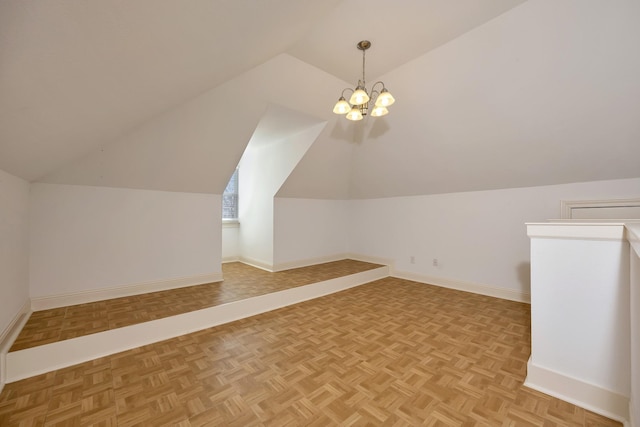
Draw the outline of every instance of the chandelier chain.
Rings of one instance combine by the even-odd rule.
[[[362,51],[363,55],[362,66],[362,85],[364,88],[366,84],[365,75],[365,59],[366,49],[363,49]]]

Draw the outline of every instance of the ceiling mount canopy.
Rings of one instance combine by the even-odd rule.
[[[377,117],[387,115],[388,111],[387,107],[393,104],[395,100],[382,81],[379,81],[373,84],[370,91],[367,91],[365,77],[365,51],[371,47],[371,42],[367,40],[362,40],[357,44],[357,48],[362,51],[362,79],[358,83],[355,89],[345,88],[333,109],[334,114],[346,114],[346,118],[353,121],[361,120],[368,112],[370,102],[375,104],[371,112],[371,116]],[[345,98],[345,91],[351,91],[351,95],[348,102]],[[380,87],[379,91],[375,88]]]

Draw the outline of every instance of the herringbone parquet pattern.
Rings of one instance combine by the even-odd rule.
[[[272,273],[237,262],[222,264],[225,281],[169,290],[41,311],[33,313],[9,351],[15,351],[157,319],[210,307],[251,297],[336,278],[380,267],[380,265],[352,260],[342,260]]]
[[[4,425],[203,426],[476,426],[608,426],[621,425],[570,404],[522,387],[531,342],[528,305],[389,278],[338,293],[228,324],[107,357],[5,386],[0,398],[0,425]]]

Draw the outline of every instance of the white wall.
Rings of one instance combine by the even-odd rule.
[[[266,268],[272,268],[274,263],[274,197],[279,189],[323,128],[326,123],[321,123],[310,127],[306,130],[277,141],[259,141],[252,138],[243,154],[239,167],[239,219],[240,223],[239,238],[241,257],[247,261]]]
[[[349,229],[350,252],[393,260],[396,271],[412,278],[443,284],[469,284],[506,290],[506,297],[526,300],[530,290],[530,251],[524,223],[560,218],[560,201],[640,197],[640,178],[632,179],[474,192],[351,201]],[[438,259],[439,266],[431,265],[434,258]],[[410,256],[415,256],[415,264],[410,263]]]
[[[631,398],[629,407],[630,417],[632,421],[632,426],[640,426],[640,224],[627,225],[627,235],[631,245],[630,254],[630,274],[631,278],[630,289],[630,300],[631,340],[630,344],[631,348]]]
[[[5,333],[21,310],[29,300],[28,273],[28,237],[29,185],[26,181],[0,170],[0,344]]]
[[[221,237],[222,241],[222,252],[221,254],[223,262],[229,261],[233,261],[238,260],[240,256],[239,239],[239,226],[240,225],[236,224],[224,225],[223,224]]]
[[[630,253],[623,223],[551,222],[528,224],[527,231],[531,239],[532,284],[531,301],[531,357],[528,365],[526,385],[604,415],[620,420],[629,420],[630,373]]]
[[[32,184],[31,200],[30,253],[30,289],[32,297],[42,297],[176,279],[185,279],[220,272],[221,254],[221,199],[219,195],[186,193],[48,184]]]
[[[170,191],[221,194],[240,159],[256,127],[274,104],[315,119],[332,123],[341,118],[331,112],[336,96],[344,86],[344,82],[325,72],[287,54],[281,54],[263,64],[153,118],[116,139],[37,181],[58,184],[85,185]],[[325,133],[325,138],[330,138],[330,142],[316,146],[310,171],[302,170],[296,174],[297,183],[305,189],[305,197],[344,198],[348,184],[351,144],[331,139],[331,133]],[[333,159],[334,175],[329,179],[316,171],[325,169],[326,159]]]
[[[279,185],[271,181],[270,166],[269,162],[273,160],[269,149],[263,149],[253,147],[249,144],[242,157],[239,168],[239,195],[238,199],[240,228],[238,230],[238,239],[241,257],[254,264],[264,267],[269,267],[273,262],[273,196],[275,191],[274,186]]]
[[[274,248],[274,265],[276,269],[285,268],[289,265],[297,265],[306,261],[320,261],[342,255],[347,252],[348,242],[349,207],[347,201],[341,200],[328,200],[275,198]]]
[[[373,122],[383,126],[376,132],[372,129],[364,143],[355,144],[350,193],[352,197],[362,199],[536,186],[638,177],[640,152],[640,48],[640,3],[636,0],[528,0],[517,7],[380,77],[397,99],[389,114]],[[370,58],[376,58],[375,40]]]

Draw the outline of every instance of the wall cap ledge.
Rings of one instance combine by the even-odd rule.
[[[603,240],[622,241],[626,240],[626,230],[624,222],[573,222],[526,223],[527,229],[527,235],[531,238],[547,238],[570,239],[595,240]]]

